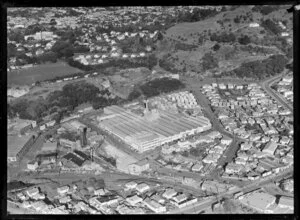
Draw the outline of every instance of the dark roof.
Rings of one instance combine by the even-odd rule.
[[[51,153],[45,154],[40,154],[35,157],[41,159],[42,158],[57,157],[58,154],[55,152]]]
[[[118,198],[114,195],[110,196],[104,196],[97,198],[98,201],[102,203],[112,200]]]
[[[78,150],[74,150],[75,153],[78,154],[78,155],[86,160],[89,160],[90,158],[90,156],[83,152]]]
[[[77,165],[79,166],[83,166],[81,165],[86,161],[84,160],[83,160],[77,156],[76,155],[76,154],[69,152],[71,153],[66,154],[63,158],[64,158],[71,161]]]

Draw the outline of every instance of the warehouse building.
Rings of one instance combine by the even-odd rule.
[[[272,141],[271,141],[267,143],[262,152],[267,153],[271,155],[274,155],[275,150],[277,149],[278,145],[276,142]]]
[[[35,139],[35,136],[8,136],[8,158],[7,158],[9,162],[14,162],[20,160],[28,151],[33,144]]]
[[[268,208],[275,203],[276,199],[276,197],[264,192],[260,191],[254,191],[256,192],[249,193],[240,198],[240,202],[247,206],[249,206],[254,209],[260,212],[265,213]]]
[[[97,119],[99,123],[99,127],[116,136],[131,146],[131,147],[140,152],[144,152],[150,150],[167,143],[178,140],[188,135],[191,135],[205,131],[211,128],[210,120],[202,116],[196,117],[185,116],[178,113],[173,113],[162,110],[154,110],[150,111],[146,108],[143,116],[136,115],[130,111],[118,106],[109,106],[104,109],[104,115],[100,117],[98,115]]]

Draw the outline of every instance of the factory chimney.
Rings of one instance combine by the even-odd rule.
[[[92,162],[94,162],[94,149],[95,151],[94,147],[91,147],[90,150],[90,157]]]
[[[149,112],[148,101],[149,100],[145,100],[144,103],[145,111],[148,112]]]
[[[79,136],[81,136],[80,141],[81,139],[81,146],[82,148],[86,146],[87,144],[87,139],[86,135],[87,129],[85,126],[81,131],[81,135]]]

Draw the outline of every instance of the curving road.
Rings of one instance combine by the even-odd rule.
[[[277,94],[270,88],[272,85],[273,84],[285,75],[288,71],[289,70],[286,70],[281,74],[266,80],[260,83],[262,87],[266,93],[279,103],[281,103],[281,104],[292,112],[293,112],[293,106],[292,106],[285,100]]]

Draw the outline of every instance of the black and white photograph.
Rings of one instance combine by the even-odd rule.
[[[110,6],[104,7],[6,7],[7,47],[7,83],[7,215],[163,215],[218,214],[294,214],[294,127],[293,102],[294,98],[293,73],[293,13],[287,12],[292,5],[277,5]]]

